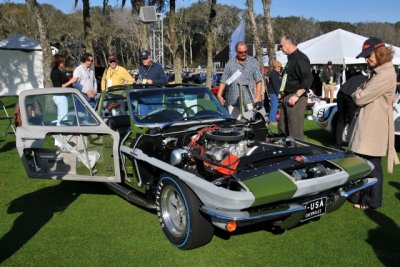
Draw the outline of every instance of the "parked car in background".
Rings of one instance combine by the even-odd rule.
[[[337,113],[338,109],[337,107],[337,103],[326,103],[326,101],[315,99],[314,102],[312,117],[322,128],[335,134],[336,129],[337,119]],[[395,135],[400,135],[400,94],[396,94],[396,98],[393,105],[393,114],[395,129]]]
[[[212,74],[212,77],[211,90],[214,95],[217,95],[220,82],[221,82],[221,77],[222,79],[223,72],[216,72]]]
[[[206,244],[212,239],[215,226],[230,233],[239,228],[254,224],[265,223],[280,229],[287,229],[336,210],[344,204],[348,196],[375,183],[377,179],[368,176],[373,167],[368,161],[351,153],[323,147],[308,142],[274,134],[268,130],[262,106],[242,112],[242,120],[238,121],[232,118],[207,87],[188,85],[142,86],[137,85],[109,87],[101,96],[97,112],[86,102],[78,90],[70,88],[56,88],[25,90],[19,96],[22,124],[16,131],[16,147],[28,177],[94,182],[103,182],[113,191],[132,203],[156,212],[161,227],[167,239],[179,249],[192,249]],[[66,114],[58,114],[55,107],[49,108],[55,96],[65,98]],[[316,243],[321,237],[315,237]]]

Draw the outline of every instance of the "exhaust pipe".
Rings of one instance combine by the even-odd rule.
[[[111,190],[127,200],[142,207],[148,209],[153,210],[157,209],[155,203],[153,203],[147,200],[143,197],[139,195],[133,190],[127,188],[117,183],[106,183],[106,184]]]

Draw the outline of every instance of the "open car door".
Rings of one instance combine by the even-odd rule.
[[[84,99],[78,90],[69,88],[47,88],[43,89],[24,90],[19,97],[19,104],[22,122],[22,126],[17,128],[16,135],[16,144],[18,152],[28,176],[32,178],[47,178],[64,180],[114,182],[121,182],[118,147],[120,137],[118,133],[110,129],[96,112]]]

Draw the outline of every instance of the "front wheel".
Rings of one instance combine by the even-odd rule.
[[[160,179],[157,188],[156,197],[157,215],[159,219],[160,225],[164,233],[170,242],[181,249],[188,250],[207,244],[212,239],[214,228],[210,222],[200,211],[201,202],[197,197],[185,184],[175,177],[168,175],[163,175]]]

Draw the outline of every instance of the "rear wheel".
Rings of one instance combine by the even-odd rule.
[[[181,249],[188,250],[207,244],[212,239],[214,228],[210,222],[200,211],[201,202],[197,197],[185,184],[175,177],[170,175],[162,175],[158,184],[156,195],[157,215],[159,219],[160,225],[164,233],[170,242]]]

